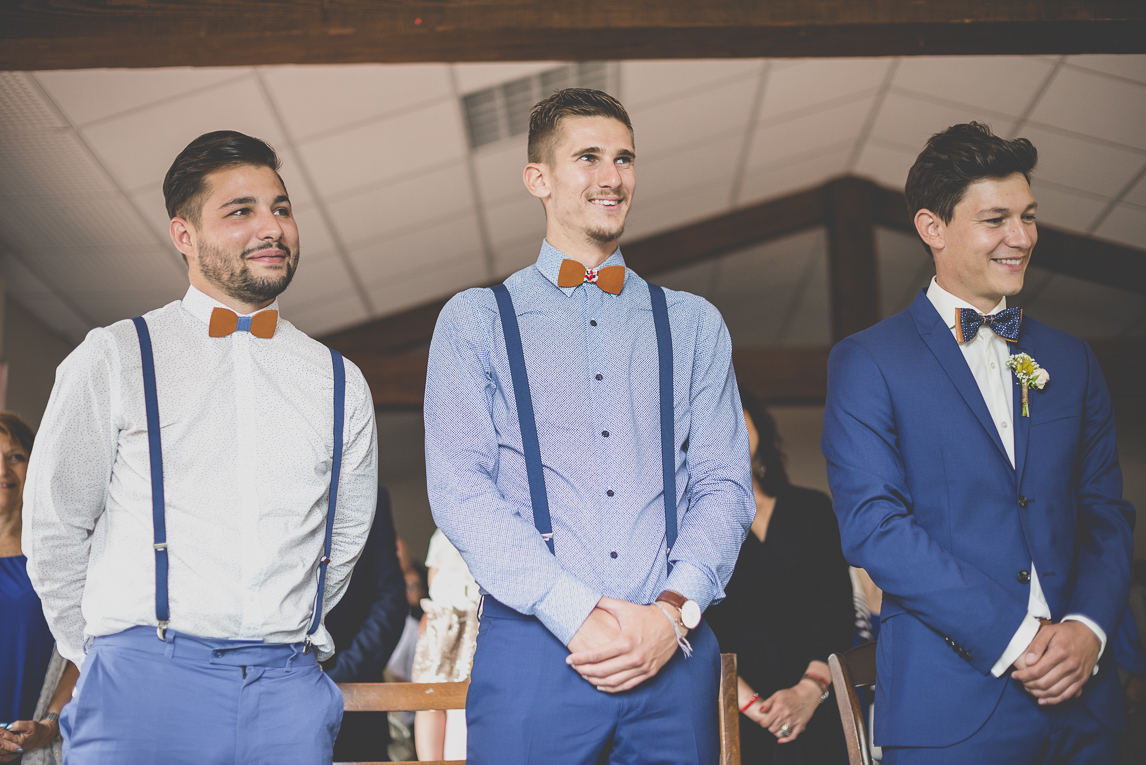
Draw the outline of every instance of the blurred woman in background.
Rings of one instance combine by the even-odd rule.
[[[789,485],[774,419],[752,395],[741,391],[750,444],[757,512],[728,585],[725,600],[709,608],[705,616],[718,639],[721,651],[738,656],[738,696],[740,711],[750,719],[740,724],[742,761],[747,765],[766,763],[846,763],[841,723],[835,704],[825,703],[830,685],[829,654],[851,648],[855,630],[852,585],[830,499],[820,491]]]

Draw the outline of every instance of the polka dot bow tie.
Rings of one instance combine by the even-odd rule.
[[[604,291],[614,295],[619,295],[623,289],[625,274],[625,267],[620,265],[608,266],[597,269],[585,269],[584,265],[572,259],[564,259],[561,265],[557,282],[559,287],[575,287],[583,283],[595,284]]]
[[[237,331],[246,331],[259,338],[271,339],[276,331],[278,312],[274,310],[261,311],[251,316],[241,316],[225,308],[215,307],[212,312],[209,325],[209,337],[225,337]]]
[[[1016,342],[1018,338],[1022,316],[1022,308],[1012,307],[999,312],[993,315],[983,315],[971,308],[957,308],[956,329],[958,343],[963,343],[975,338],[980,328],[985,325],[1002,338],[1009,342]]]

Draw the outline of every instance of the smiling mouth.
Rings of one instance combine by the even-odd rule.
[[[607,208],[614,208],[619,206],[622,200],[621,198],[594,198],[589,201],[595,205]]]
[[[1024,259],[1025,258],[1020,257],[1018,258],[998,258],[992,260],[1004,265],[1010,266],[1014,266],[1021,265]]]

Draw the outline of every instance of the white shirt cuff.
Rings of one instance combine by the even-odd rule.
[[[1094,622],[1090,619],[1080,614],[1069,614],[1063,617],[1062,621],[1076,621],[1083,624],[1093,631],[1100,641],[1100,651],[1094,667],[1092,671],[1092,676],[1098,672],[1099,664],[1107,643],[1107,638],[1105,632]]]
[[[1031,643],[1040,628],[1039,620],[1027,613],[1003,654],[991,669],[991,674],[995,677],[1001,677]]]

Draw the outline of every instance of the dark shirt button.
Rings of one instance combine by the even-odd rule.
[[[1018,503],[1021,508],[1027,508],[1029,501],[1026,497],[1020,495],[1018,499]]]
[[[606,438],[608,438],[610,435],[609,431],[605,430],[607,431],[602,431],[602,436]]]
[[[614,496],[614,491],[610,489],[606,491],[607,496],[611,497]]]
[[[596,374],[595,377],[595,379],[599,381],[604,379],[602,374]]]
[[[610,557],[614,559],[615,559],[619,556],[618,555],[616,551],[612,551],[610,554]]]
[[[597,324],[596,320],[591,320],[590,323],[591,326],[597,326]]]
[[[1021,570],[1017,576],[1018,582],[1024,585],[1029,584],[1031,577],[1029,572],[1025,570]]]

